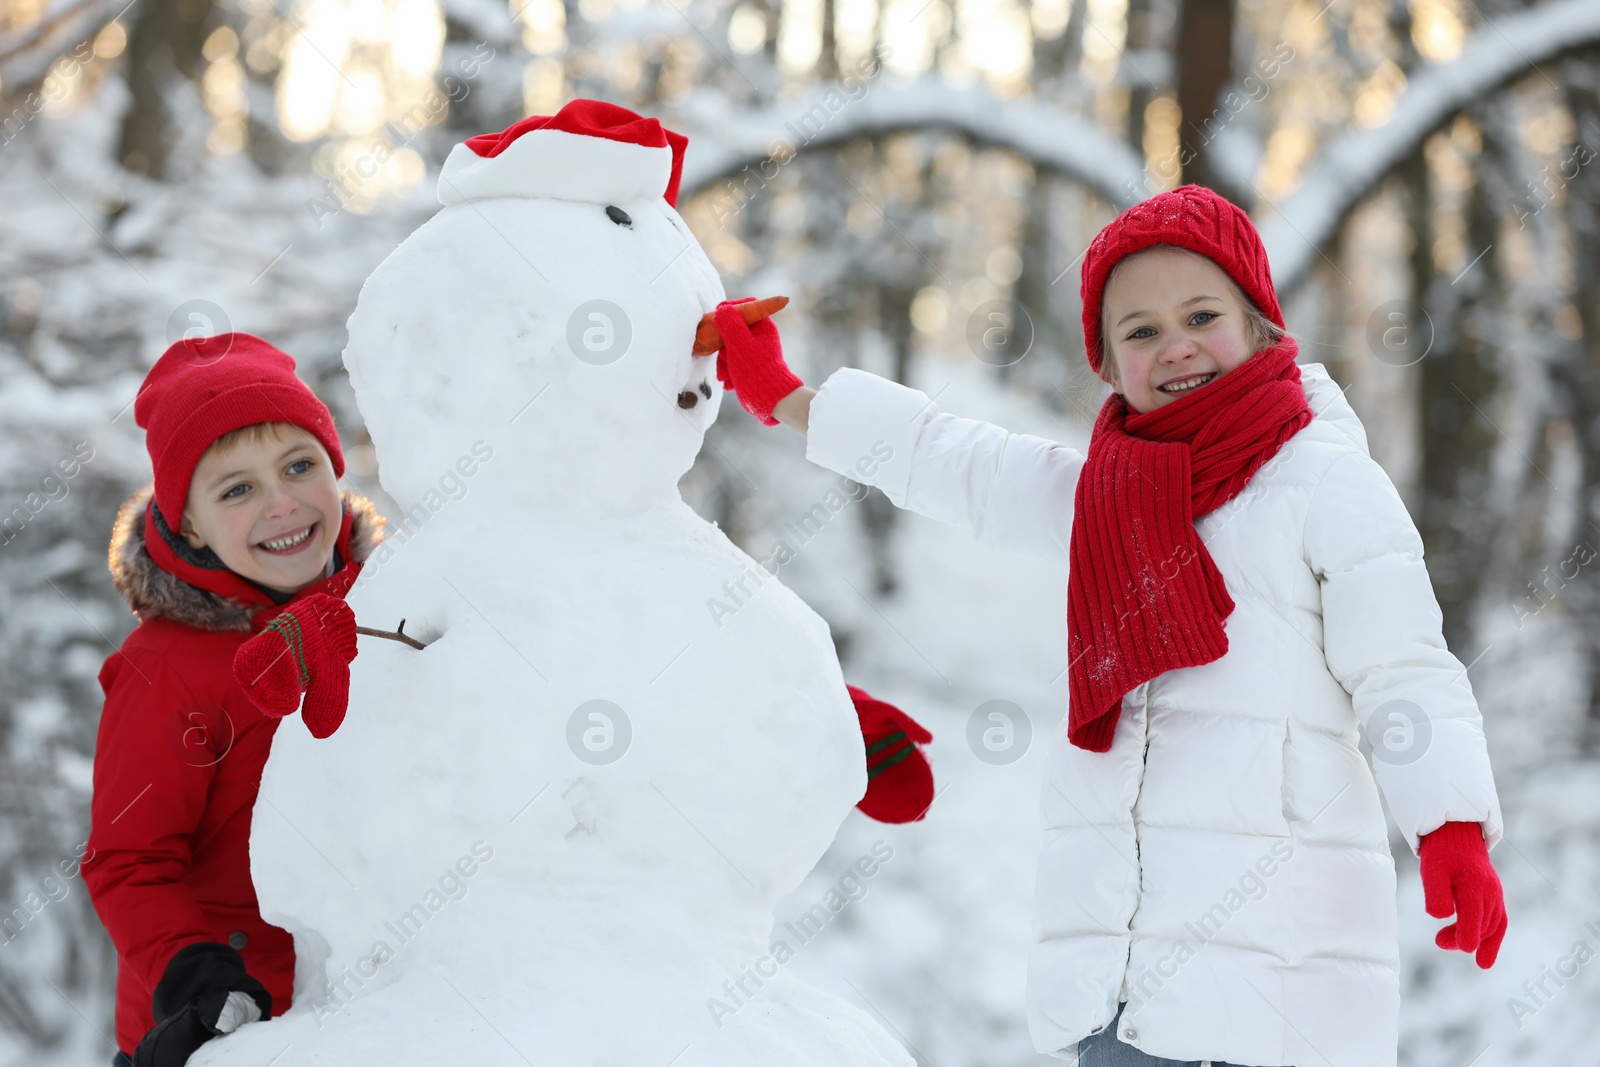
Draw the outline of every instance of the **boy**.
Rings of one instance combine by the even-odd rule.
[[[248,848],[253,804],[278,720],[257,712],[233,678],[234,652],[290,602],[316,592],[342,598],[381,537],[383,521],[366,499],[338,489],[344,458],[330,411],[295,375],[293,358],[253,335],[234,333],[177,342],[155,363],[135,400],[135,421],[146,430],[155,483],[140,490],[119,510],[108,556],[114,583],[141,621],[98,675],[106,699],[97,738],[85,885],[118,951],[117,1067],[179,1067],[205,1040],[289,1009],[294,968],[292,935],[263,921],[250,877]]]

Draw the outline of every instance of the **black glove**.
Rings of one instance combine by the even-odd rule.
[[[231,992],[246,994],[259,1007],[262,1020],[271,1017],[272,997],[261,983],[248,974],[240,953],[223,943],[199,942],[181,948],[168,964],[153,994],[152,1012],[157,1024],[143,1037],[133,1056],[134,1067],[183,1067],[197,1048],[224,1031],[217,1026]]]

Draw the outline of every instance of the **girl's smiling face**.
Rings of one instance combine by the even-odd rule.
[[[1103,290],[1101,334],[1109,350],[1102,364],[1103,375],[1136,413],[1147,413],[1204,386],[1246,362],[1260,347],[1243,295],[1232,278],[1209,258],[1184,249],[1157,246],[1119,260]],[[1201,383],[1179,393],[1172,390],[1191,381]]]
[[[209,546],[229,569],[250,580],[287,594],[297,592],[322,578],[342,524],[342,502],[331,460],[317,438],[299,426],[273,422],[268,433],[241,436],[222,447],[209,449],[195,468],[181,527],[182,536],[195,548]]]

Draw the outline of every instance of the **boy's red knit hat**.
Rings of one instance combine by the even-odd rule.
[[[1266,316],[1280,327],[1285,326],[1271,277],[1267,255],[1256,228],[1243,210],[1208,188],[1190,183],[1146,200],[1124,211],[1097,235],[1085,255],[1081,276],[1082,318],[1087,358],[1097,374],[1101,365],[1101,306],[1105,282],[1118,260],[1158,244],[1178,246],[1208,257],[1230,275]]]
[[[170,345],[149,372],[135,401],[135,422],[147,432],[146,442],[154,470],[154,501],[171,529],[178,530],[195,468],[209,446],[223,434],[257,423],[280,422],[295,424],[318,438],[329,455],[336,477],[344,475],[343,454],[331,412],[296,375],[293,358],[259,337],[244,333],[226,333],[209,337],[187,338]]]

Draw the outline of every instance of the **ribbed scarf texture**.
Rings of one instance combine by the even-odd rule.
[[[1212,662],[1229,649],[1223,623],[1235,608],[1221,574],[1194,528],[1194,522],[1237,495],[1260,467],[1313,418],[1296,361],[1298,344],[1287,336],[1206,385],[1144,414],[1132,413],[1122,395],[1112,393],[1099,412],[1076,489],[1069,549],[1068,612],[1069,674],[1068,741],[1081,748],[1102,753],[1110,749],[1124,694],[1168,670]]]

